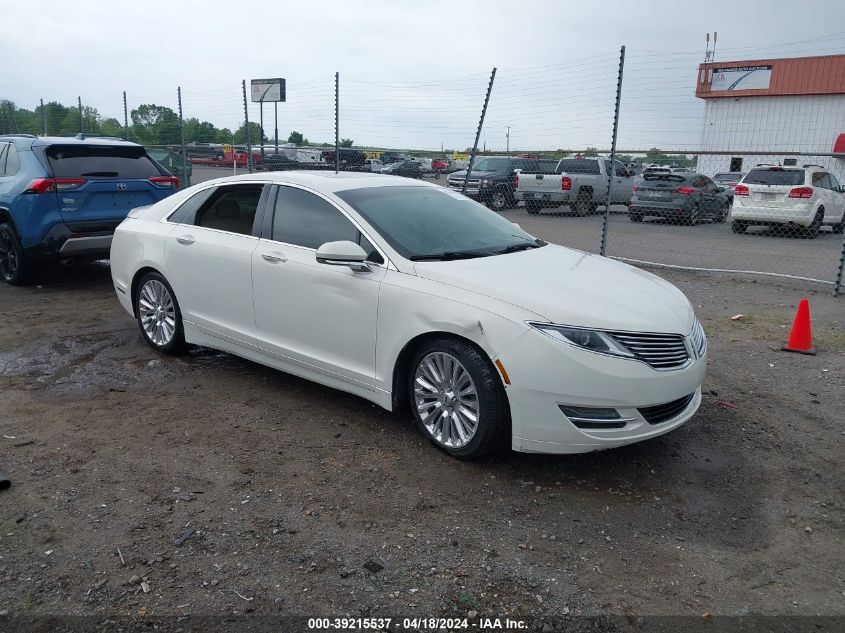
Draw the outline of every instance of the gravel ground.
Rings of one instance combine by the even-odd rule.
[[[384,412],[368,402],[222,353],[199,349],[182,358],[159,357],[143,343],[134,323],[116,303],[106,266],[95,264],[49,272],[40,287],[0,288],[0,467],[13,482],[0,496],[0,626],[10,617],[58,615],[130,616],[137,619],[188,614],[233,617],[243,614],[470,616],[507,615],[530,618],[533,630],[553,631],[554,615],[623,615],[629,623],[648,615],[734,616],[741,615],[845,615],[845,557],[843,553],[843,405],[845,401],[845,312],[841,299],[810,291],[818,356],[779,352],[801,292],[789,286],[662,272],[693,300],[711,340],[710,364],[702,409],[690,423],[664,437],[629,447],[579,456],[541,456],[502,452],[476,464],[444,457],[416,432],[409,419]]]

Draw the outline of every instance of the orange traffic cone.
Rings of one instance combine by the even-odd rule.
[[[792,328],[787,342],[781,350],[811,355],[815,355],[816,351],[813,347],[810,313],[808,300],[804,297],[800,302]]]

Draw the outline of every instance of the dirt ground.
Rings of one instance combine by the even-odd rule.
[[[543,456],[503,452],[478,463],[463,463],[444,456],[423,439],[405,417],[392,415],[363,400],[221,353],[198,348],[183,358],[160,357],[144,344],[134,322],[118,305],[104,264],[48,272],[39,287],[0,287],[0,468],[13,482],[0,496],[0,625],[30,616],[210,616],[297,614],[308,616],[517,616],[530,619],[532,630],[562,630],[558,617],[607,614],[635,619],[647,615],[730,616],[764,615],[845,616],[843,447],[845,430],[845,299],[799,287],[657,271],[681,287],[695,304],[710,339],[710,364],[701,411],[689,424],[661,438],[625,448],[579,456]],[[810,297],[818,356],[805,356],[779,351],[801,296]]]

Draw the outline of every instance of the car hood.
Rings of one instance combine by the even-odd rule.
[[[669,333],[688,335],[692,330],[694,311],[686,296],[673,285],[657,276],[637,268],[600,256],[550,244],[541,248],[496,256],[465,260],[425,262],[415,262],[415,270],[419,276],[503,301],[531,312],[553,323],[601,329]]]

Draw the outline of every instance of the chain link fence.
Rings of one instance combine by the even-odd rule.
[[[800,280],[807,283],[841,288],[845,245],[845,141],[835,147],[835,133],[845,132],[845,89],[838,78],[845,70],[845,55],[784,66],[784,61],[700,63],[688,54],[644,51],[627,52],[623,49],[532,67],[505,68],[435,81],[378,81],[352,74],[289,81],[286,103],[253,103],[247,84],[203,91],[181,90],[149,95],[120,92],[94,106],[41,101],[31,112],[4,100],[0,106],[0,133],[111,136],[140,143],[185,186],[229,174],[300,169],[372,172],[425,179],[470,195],[548,241],[642,265]],[[789,75],[792,88],[783,89],[783,74]]]

